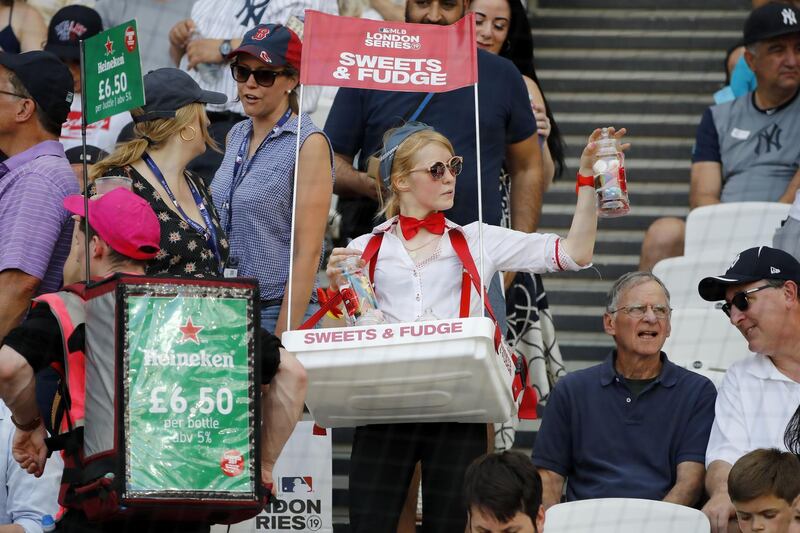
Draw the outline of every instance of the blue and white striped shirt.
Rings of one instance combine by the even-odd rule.
[[[258,278],[261,300],[282,299],[288,278],[297,121],[294,115],[285,125],[270,133],[251,159],[243,160],[240,171],[243,176],[231,195],[232,184],[239,182],[233,175],[236,158],[243,141],[250,138],[253,122],[249,119],[236,124],[230,131],[225,156],[211,184],[212,195],[230,244],[230,256],[237,259],[239,276]],[[309,116],[302,113],[301,146],[309,136],[315,133],[325,134],[311,121]],[[333,166],[333,153],[331,149],[330,155]],[[246,144],[245,153],[250,149]]]

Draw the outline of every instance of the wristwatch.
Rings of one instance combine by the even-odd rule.
[[[230,39],[225,39],[227,40],[223,40],[219,47],[219,51],[223,58],[224,59],[226,59],[228,55],[231,51],[232,50],[231,41]]]

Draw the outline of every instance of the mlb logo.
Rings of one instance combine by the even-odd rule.
[[[313,479],[311,476],[285,477],[281,478],[281,493],[308,493],[313,492]]]

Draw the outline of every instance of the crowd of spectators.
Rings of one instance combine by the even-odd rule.
[[[754,10],[745,22],[743,34],[744,59],[753,71],[757,84],[756,89],[731,101],[709,107],[700,121],[692,156],[689,205],[693,208],[727,202],[758,201],[794,203],[800,180],[798,165],[800,158],[799,144],[790,140],[800,138],[797,119],[800,100],[796,98],[800,85],[800,72],[798,50],[800,46],[800,10],[787,3],[769,3]],[[675,218],[661,218],[651,225],[644,238],[639,267],[644,270],[650,270],[660,259],[683,255],[685,221]],[[793,212],[792,221],[800,216]]]
[[[317,310],[315,276],[322,264],[324,231],[332,193],[340,196],[340,211],[348,215],[348,236],[371,233],[382,185],[367,163],[384,145],[384,133],[413,119],[425,122],[450,140],[455,154],[477,154],[472,116],[473,94],[470,88],[432,95],[344,88],[337,92],[324,126],[311,121],[321,89],[305,89],[299,159],[295,160],[303,10],[427,24],[452,25],[472,9],[476,19],[484,222],[529,233],[538,229],[543,193],[564,168],[565,146],[537,78],[526,11],[518,0],[159,0],[34,1],[4,0],[0,7],[0,119],[0,344],[5,343],[0,369],[0,396],[10,404],[0,408],[6,492],[0,492],[0,522],[16,523],[29,533],[41,530],[41,517],[54,514],[60,464],[53,458],[39,479],[18,468],[11,457],[13,425],[19,428],[18,391],[7,388],[20,366],[42,371],[47,365],[34,360],[37,313],[28,314],[31,300],[85,276],[78,250],[95,241],[99,268],[114,251],[113,236],[82,235],[65,200],[80,192],[81,178],[79,41],[132,18],[138,18],[147,101],[143,107],[89,126],[87,159],[93,178],[125,174],[153,217],[159,236],[136,267],[143,273],[215,278],[226,269],[260,280],[264,329],[277,335]],[[753,89],[709,108],[700,119],[692,161],[690,207],[737,201],[793,202],[789,217],[775,235],[774,246],[743,250],[725,273],[703,279],[698,289],[703,299],[718,302],[756,354],[730,367],[718,391],[707,378],[675,365],[661,349],[670,333],[670,292],[649,270],[659,259],[682,254],[685,222],[678,219],[659,219],[648,229],[642,248],[640,271],[625,274],[613,283],[603,314],[603,328],[615,345],[602,364],[566,375],[551,390],[531,458],[514,451],[481,456],[463,473],[463,518],[468,531],[544,531],[546,509],[561,502],[606,497],[648,498],[703,509],[714,533],[760,531],[800,533],[800,358],[800,169],[798,105],[800,86],[800,10],[794,2],[755,2],[743,30],[742,50],[732,49],[725,60],[733,86]],[[293,355],[280,351],[262,408],[275,428],[265,445],[268,484],[275,459],[301,414],[307,376]],[[462,226],[476,221],[477,185],[475,165],[464,164],[448,219]],[[298,202],[303,208],[295,243],[295,299],[288,301],[291,183],[299,165]],[[496,276],[487,286],[492,308],[505,309],[504,291],[513,281]],[[540,279],[514,282],[543,295]],[[413,482],[408,493],[412,506],[418,489]],[[263,50],[273,59],[268,65],[258,57]],[[420,309],[416,319],[428,318],[430,309]]]

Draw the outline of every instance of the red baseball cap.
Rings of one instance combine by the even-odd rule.
[[[116,252],[132,259],[143,260],[150,260],[160,251],[160,225],[157,216],[147,201],[129,190],[120,187],[102,195],[89,199],[89,223],[99,236]],[[75,194],[66,197],[63,202],[64,207],[73,214],[85,217],[84,196]]]

